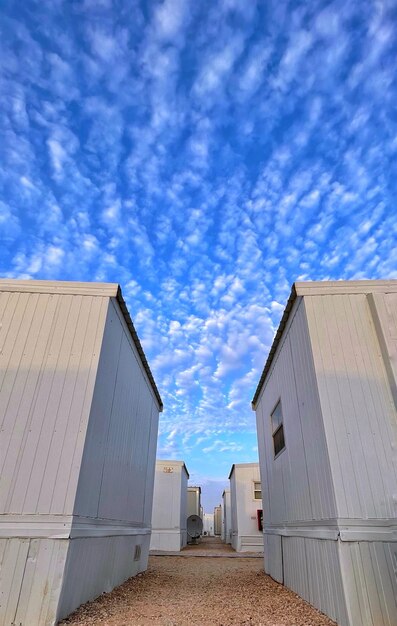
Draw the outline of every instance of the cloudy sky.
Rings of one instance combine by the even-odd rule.
[[[397,70],[397,1],[253,0],[62,0],[17,2],[2,0],[1,9],[0,273],[5,277],[120,282],[165,405],[160,424],[158,457],[185,460],[193,483],[202,484],[206,511],[218,503],[232,463],[257,461],[255,421],[250,403],[293,280],[397,278]]]

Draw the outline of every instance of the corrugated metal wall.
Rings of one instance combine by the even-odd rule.
[[[64,540],[17,538],[0,539],[0,588],[1,592],[0,613],[0,624],[7,626],[12,624],[35,625],[45,626],[54,624],[56,620],[58,601],[67,554],[68,542]]]
[[[226,489],[223,494],[222,506],[223,522],[223,536],[222,538],[225,543],[231,543],[231,500],[230,489]]]
[[[349,613],[351,617],[351,623],[359,625],[373,624],[377,626],[397,626],[397,543],[381,542],[340,542],[340,560],[346,588],[346,595]]]
[[[340,542],[331,540],[321,540],[306,538],[304,540],[304,549],[306,553],[307,574],[308,574],[307,588],[309,595],[304,597],[312,604],[336,621],[341,626],[347,626],[348,622],[346,607],[345,592],[341,575],[341,568],[339,560],[338,550]],[[291,570],[291,575],[290,579],[292,584],[299,584],[302,589],[302,586],[297,577]],[[284,541],[287,546],[291,538],[283,538],[283,550],[284,548]],[[363,624],[354,622],[358,626],[363,626]]]
[[[283,565],[283,561],[281,545],[281,536],[276,534],[264,533],[264,556],[265,572],[271,576],[275,580],[280,583],[284,583]]]
[[[234,470],[230,477],[230,492],[231,514],[231,543],[232,547],[236,550],[238,549],[238,520],[237,505],[236,482],[235,474]]]
[[[187,543],[187,496],[188,476],[185,470],[182,468],[181,492],[180,497],[180,525],[182,536],[182,540],[181,547],[185,546]]]
[[[378,284],[373,294],[367,283],[360,294],[360,283],[355,284],[355,293],[349,293],[347,283],[338,294],[339,285],[321,289],[313,284],[316,294],[311,294],[309,285],[302,300],[298,293],[262,391],[257,407],[258,435],[265,517],[265,568],[268,573],[291,588],[342,625],[397,626],[397,542],[388,541],[396,536],[397,502],[395,497],[397,480],[397,297],[397,293],[382,293]],[[280,396],[283,409],[286,449],[274,460],[270,415]]]
[[[225,493],[225,525],[226,523],[225,539],[226,543],[231,543],[231,499],[230,490],[226,490]]]
[[[290,522],[328,519],[336,517],[336,509],[329,462],[312,354],[304,307],[301,300],[295,302],[295,310],[291,316],[293,320],[285,334],[263,389],[257,408],[257,424],[262,483],[262,494],[265,525],[277,525]],[[275,406],[281,398],[286,447],[275,460],[274,454],[270,416]]]
[[[154,460],[157,440],[158,408],[126,326],[119,312],[117,302],[110,300],[108,307],[104,336],[89,423],[74,511],[75,515],[120,520],[127,520],[136,524],[149,527],[151,522],[151,505],[154,477]]]
[[[150,535],[142,535],[76,539],[71,542],[65,571],[65,575],[58,615],[58,619],[65,617],[79,605],[98,596],[103,592],[110,592],[114,587],[147,568]],[[134,559],[135,546],[140,545],[142,558],[136,561]]]
[[[0,513],[72,514],[80,462],[92,396],[108,299],[95,296],[0,292],[0,384],[1,401],[0,410],[1,437],[0,500]]]
[[[305,306],[307,313],[327,441],[337,502],[338,516],[343,518],[358,519],[396,518],[397,504],[393,499],[397,482],[397,465],[394,461],[393,445],[397,445],[396,430],[396,413],[385,367],[366,294],[333,295],[305,297]]]
[[[0,594],[3,598],[0,609],[0,624],[54,625],[61,602],[62,616],[83,602],[147,567],[159,407],[157,399],[141,361],[116,297],[117,285],[89,285],[82,283],[55,283],[45,281],[2,281],[0,293],[0,423],[1,427],[0,472]],[[135,545],[142,546],[141,555],[134,560]]]

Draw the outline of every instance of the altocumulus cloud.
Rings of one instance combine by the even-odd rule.
[[[2,5],[0,219],[0,266],[4,276],[56,279],[120,281],[165,402],[160,428],[159,455],[184,458],[195,482],[201,482],[212,493],[224,486],[232,462],[256,461],[256,434],[250,402],[292,282],[297,279],[339,279],[397,277],[396,163],[397,131],[394,108],[397,93],[395,66],[397,3],[317,0],[304,4],[286,0],[262,3],[231,0],[217,2],[94,0],[13,3],[9,0]],[[220,494],[206,504],[218,503]]]

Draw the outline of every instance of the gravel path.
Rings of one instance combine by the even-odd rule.
[[[109,594],[104,594],[94,601],[83,606],[61,624],[72,626],[256,626],[335,626],[333,622],[306,603],[293,593],[264,574],[262,558],[233,558],[204,556],[200,558],[182,558],[174,556],[150,556],[148,570],[143,574],[129,580]]]

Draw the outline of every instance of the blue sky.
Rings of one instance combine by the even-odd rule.
[[[193,483],[201,484],[206,511],[218,503],[232,463],[257,461],[255,419],[250,403],[293,280],[397,278],[396,218],[397,178],[397,1],[353,1],[239,0],[200,1],[52,0],[48,2],[2,0],[1,9],[0,273],[6,277],[120,282],[166,407],[160,422],[158,457],[185,460]]]

